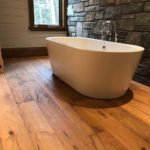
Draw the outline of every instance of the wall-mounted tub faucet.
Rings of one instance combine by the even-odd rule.
[[[103,22],[102,27],[102,39],[105,39],[105,41],[108,36],[108,40],[111,41],[112,40],[111,37],[112,33],[111,35],[113,29],[114,31],[114,40],[116,43],[118,39],[117,38],[116,23],[115,21],[111,20],[107,20]]]

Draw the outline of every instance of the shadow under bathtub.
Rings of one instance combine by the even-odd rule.
[[[92,108],[109,108],[118,107],[123,105],[129,102],[133,99],[133,93],[131,89],[128,89],[125,95],[119,98],[113,99],[108,99],[110,100],[104,99],[96,99],[88,97],[85,96],[77,92],[72,88],[66,84],[58,78],[53,74],[52,76],[53,84],[54,89],[55,93],[59,99],[60,101],[64,101],[68,103],[73,106],[81,107]]]

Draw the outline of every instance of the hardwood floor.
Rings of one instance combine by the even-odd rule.
[[[65,84],[52,74],[50,67],[49,60],[45,57],[33,58],[11,59],[5,60],[5,73],[0,75],[0,150],[150,150],[150,88],[132,81],[129,91],[122,98],[111,100],[98,100],[89,98],[81,95]]]

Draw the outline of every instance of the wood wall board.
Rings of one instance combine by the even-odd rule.
[[[40,36],[41,32],[39,31],[31,31],[28,29],[29,25],[29,17],[28,4],[28,0],[12,0],[14,1],[6,0],[0,0],[0,32],[4,34],[0,34],[0,41],[2,48],[7,48],[26,47],[44,47],[46,46],[45,39],[46,37],[59,36],[66,36],[66,32],[64,30],[63,32],[57,31],[44,31],[42,32],[46,35],[43,37]],[[14,35],[18,34],[18,32],[25,33],[17,38],[17,40],[13,40],[12,38],[9,38],[9,35]],[[36,34],[37,39],[35,40],[30,36],[31,34],[34,35]],[[30,42],[33,41],[33,43]]]

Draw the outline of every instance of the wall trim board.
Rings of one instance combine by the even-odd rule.
[[[27,48],[2,48],[1,51],[2,49],[2,54],[3,58],[15,58],[26,57],[41,56],[46,56],[48,55],[47,48],[45,47],[29,47]]]

